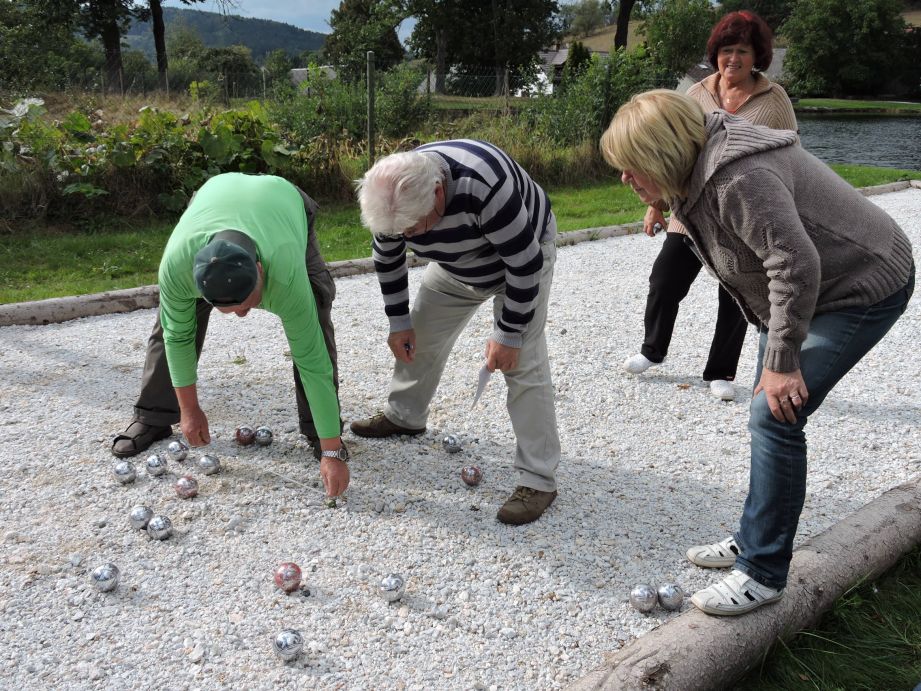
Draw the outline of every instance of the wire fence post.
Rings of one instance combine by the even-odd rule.
[[[373,166],[375,161],[375,76],[374,51],[367,51],[366,55],[367,63],[367,132],[368,147],[369,168]]]

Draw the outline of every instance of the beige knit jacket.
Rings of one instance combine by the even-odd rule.
[[[798,130],[795,114],[790,100],[783,87],[771,81],[761,73],[753,73],[756,82],[752,95],[734,114],[754,124],[780,130]],[[690,88],[686,94],[698,101],[706,113],[722,109],[718,93],[720,74],[716,72]],[[683,225],[672,215],[669,221],[668,232],[688,234]]]

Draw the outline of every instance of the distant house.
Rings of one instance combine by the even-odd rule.
[[[293,84],[297,85],[305,81],[309,78],[310,68],[294,68],[289,71],[290,78]],[[327,65],[311,68],[314,69],[318,69],[327,79],[334,80],[338,77],[337,71],[334,67]]]

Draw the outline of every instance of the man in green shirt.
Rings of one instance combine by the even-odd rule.
[[[264,308],[280,317],[293,360],[300,429],[314,444],[314,455],[321,459],[321,474],[329,496],[341,495],[349,483],[348,454],[340,438],[341,422],[338,405],[335,340],[330,315],[336,288],[322,258],[312,227],[316,204],[295,186],[279,177],[230,173],[214,176],[198,190],[170,236],[159,269],[160,304],[159,317],[149,340],[141,393],[135,408],[135,421],[113,442],[112,453],[120,458],[135,455],[172,433],[171,425],[177,422],[192,447],[210,443],[209,423],[196,395],[197,365],[212,309],[244,318],[253,307]]]

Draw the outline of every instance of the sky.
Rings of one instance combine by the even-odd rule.
[[[341,0],[235,0],[237,7],[230,12],[245,17],[268,19],[287,23],[305,29],[321,33],[328,34],[331,30],[328,23],[331,11],[339,7]],[[413,22],[405,20],[398,31],[399,38],[404,41],[411,32]],[[208,11],[217,11],[217,4],[212,0],[206,0],[199,8]]]

